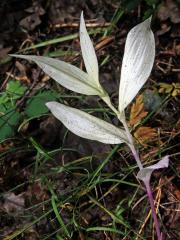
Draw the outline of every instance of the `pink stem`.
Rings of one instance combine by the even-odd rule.
[[[152,214],[156,230],[158,240],[162,240],[161,235],[159,223],[156,212],[154,204],[153,197],[149,181],[147,182],[144,181],[144,185],[145,184],[148,197],[152,212]]]
[[[144,181],[144,183],[146,187],[147,194],[149,201],[152,212],[152,214],[156,230],[158,240],[162,240],[160,229],[159,223],[155,209],[153,197],[149,181],[147,182]],[[125,118],[122,118],[121,121],[122,122],[126,132],[129,142],[129,146],[135,159],[140,170],[143,169],[143,166],[140,160],[139,155],[135,147],[134,146],[133,139],[126,122]]]

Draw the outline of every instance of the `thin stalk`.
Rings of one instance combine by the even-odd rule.
[[[110,96],[106,96],[101,99],[110,107],[110,108],[117,116],[120,122],[122,122],[123,125],[125,129],[129,143],[128,145],[130,148],[136,161],[139,168],[140,169],[144,168],[143,167],[139,157],[139,155],[136,150],[134,146],[134,144],[133,139],[126,122],[124,112],[121,116],[119,112],[119,111],[116,110],[112,104],[109,97]]]
[[[158,240],[162,240],[161,235],[159,223],[156,212],[154,204],[152,192],[149,181],[147,182],[144,181],[144,182],[146,189],[149,201],[151,208],[152,214],[154,221],[155,226],[158,239]]]
[[[140,159],[138,152],[135,147],[134,145],[133,138],[130,132],[126,121],[124,111],[122,114],[118,111],[115,109],[110,100],[109,96],[106,96],[101,99],[110,107],[110,108],[117,116],[119,120],[123,125],[126,132],[129,143],[128,145],[135,159],[140,170],[143,169],[143,166]],[[149,181],[147,182],[144,181],[144,186],[145,184],[147,194],[151,209],[153,218],[155,225],[157,236],[158,240],[162,240],[159,223],[155,209],[153,197],[152,192]]]
[[[146,190],[147,194],[151,209],[153,218],[155,225],[155,226],[157,237],[158,240],[162,240],[161,235],[159,223],[155,209],[153,197],[152,192],[149,181],[148,182],[144,181],[143,181],[146,188]],[[129,146],[135,159],[140,170],[144,168],[143,167],[139,157],[139,155],[135,147],[134,146],[132,135],[131,135],[125,119],[124,117],[121,121],[125,129],[128,139],[130,143],[130,145]]]
[[[143,169],[143,166],[140,160],[139,155],[136,149],[135,148],[132,136],[127,125],[127,123],[124,117],[122,120],[121,118],[121,121],[125,129],[129,142],[129,146],[135,159],[140,170]]]

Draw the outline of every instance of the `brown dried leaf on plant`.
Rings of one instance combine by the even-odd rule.
[[[143,95],[139,95],[136,99],[135,104],[134,102],[131,108],[130,115],[129,124],[130,126],[134,126],[138,124],[143,118],[147,116],[147,115],[149,113],[144,110]]]
[[[145,147],[146,145],[145,143],[151,139],[152,139],[157,136],[157,134],[156,129],[149,127],[145,127],[141,126],[143,127],[139,127],[134,134],[134,136],[140,144],[144,145]]]
[[[130,126],[134,127],[138,125],[144,117],[146,117],[148,113],[146,110],[145,112],[143,100],[143,95],[139,95],[136,99],[135,103],[133,103],[132,107],[131,107],[129,123]],[[150,127],[142,127],[144,126],[140,127],[135,131],[134,136],[140,144],[141,144],[145,146],[147,145],[145,143],[149,140],[153,138],[157,135],[155,129]]]

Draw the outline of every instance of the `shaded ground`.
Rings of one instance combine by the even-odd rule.
[[[62,0],[38,1],[1,1],[0,5],[0,70],[1,91],[3,98],[0,103],[2,113],[6,110],[7,118],[2,118],[5,124],[1,123],[0,198],[0,239],[78,239],[82,240],[89,239],[153,239],[154,233],[152,221],[148,216],[149,209],[143,187],[136,179],[137,169],[128,148],[123,145],[119,146],[106,145],[82,139],[69,132],[44,109],[44,103],[49,100],[56,99],[61,102],[86,111],[116,124],[117,120],[107,107],[96,97],[81,96],[71,92],[57,85],[38,68],[35,64],[31,64],[26,61],[12,59],[6,54],[18,52],[56,57],[79,67],[84,67],[81,56],[78,35],[79,19],[80,13],[83,9],[95,45],[100,66],[100,80],[111,96],[115,107],[118,103],[118,96],[119,76],[126,37],[129,30],[149,15],[153,13],[152,29],[155,34],[156,44],[156,58],[152,73],[139,98],[144,103],[141,112],[147,112],[146,117],[141,118],[138,113],[139,107],[137,99],[135,106],[138,114],[132,115],[131,106],[127,110],[130,126],[137,126],[133,129],[144,164],[148,164],[166,154],[170,154],[170,167],[153,175],[152,184],[163,231],[166,239],[180,239],[179,212],[180,190],[178,186],[179,165],[178,161],[179,109],[179,68],[178,64],[180,49],[178,40],[180,32],[179,26],[180,16],[177,1],[123,1],[98,1],[94,0],[84,1],[66,1]],[[16,89],[16,94],[12,93],[10,89],[15,89],[14,84],[8,85],[12,80],[21,91]],[[130,227],[125,227],[122,223],[126,224]]]

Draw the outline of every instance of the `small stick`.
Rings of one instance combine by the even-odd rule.
[[[50,28],[79,28],[79,23],[58,23],[60,24],[50,25]],[[111,25],[111,23],[106,22],[104,23],[86,23],[86,27],[89,28],[105,27],[107,27]]]

